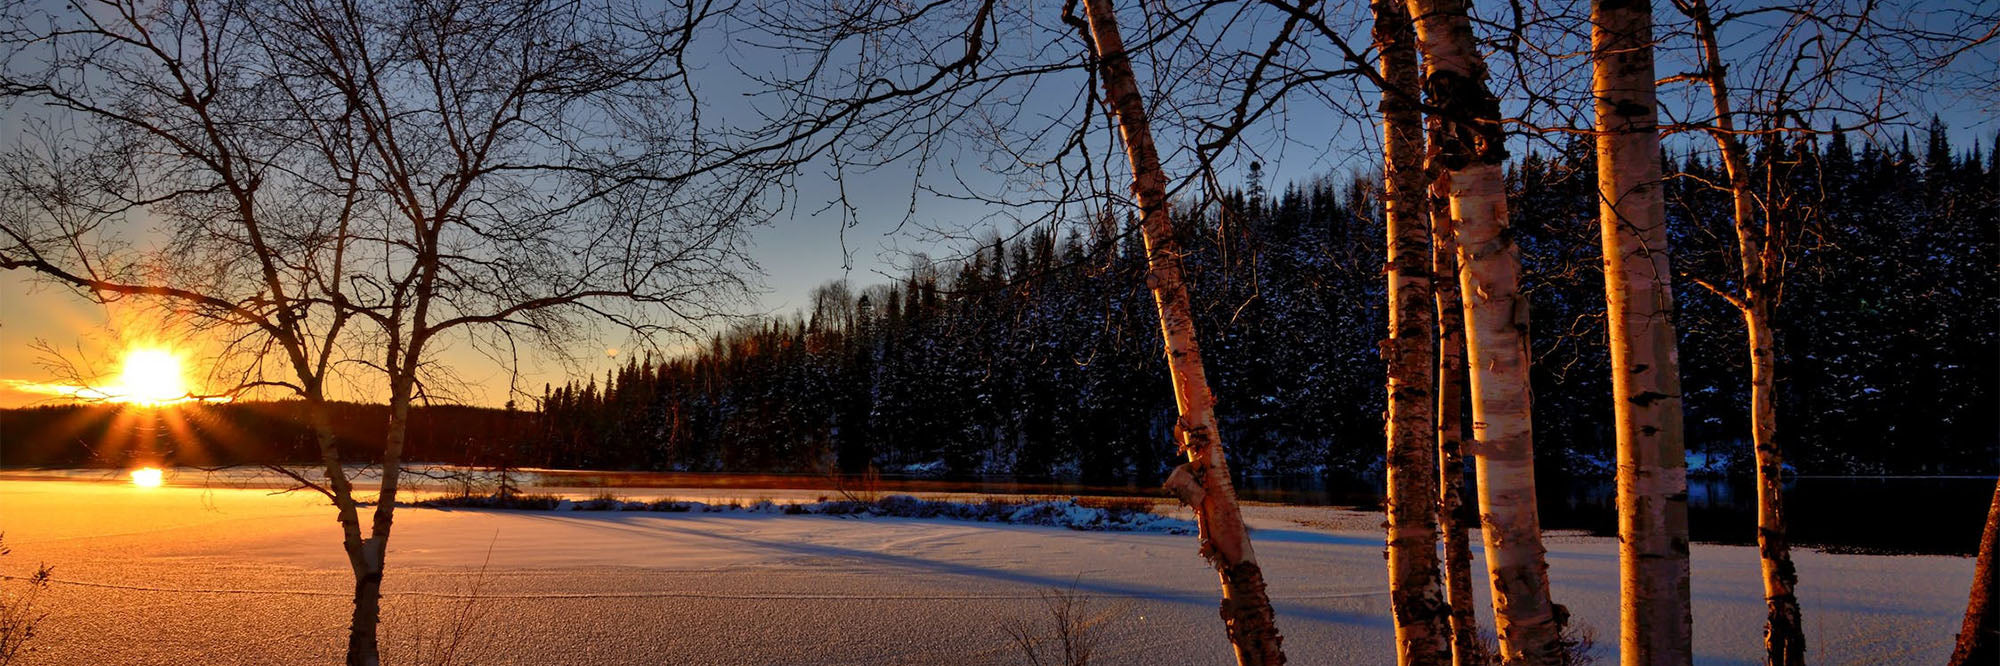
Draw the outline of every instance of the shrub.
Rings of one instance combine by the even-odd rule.
[[[25,589],[17,594],[0,590],[0,665],[11,664],[35,636],[38,625],[48,616],[48,611],[36,608],[38,597],[50,586],[53,567],[44,564],[38,566],[34,574],[19,580],[25,584]],[[0,556],[10,555],[11,550],[4,545],[4,533],[0,533]]]
[[[1033,666],[1088,666],[1107,625],[1117,619],[1118,611],[1092,613],[1089,597],[1078,592],[1074,582],[1070,588],[1051,588],[1040,593],[1045,614],[1042,621],[1018,617],[1002,624],[1002,628],[1027,662]]]
[[[684,502],[669,498],[662,498],[644,505],[646,511],[661,512],[689,512],[696,506],[692,503]]]
[[[624,500],[606,491],[590,499],[575,503],[574,510],[583,511],[615,511],[624,510],[626,504]]]

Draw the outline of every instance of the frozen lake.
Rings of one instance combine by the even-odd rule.
[[[399,508],[389,559],[384,647],[392,661],[446,631],[462,611],[475,619],[463,658],[473,663],[1019,663],[1004,627],[1017,620],[1042,621],[1041,593],[1073,585],[1103,622],[1102,663],[1227,663],[1228,650],[1216,613],[1215,574],[1194,553],[1194,537],[909,519],[688,513],[542,513]],[[0,480],[0,526],[15,554],[0,560],[0,573],[21,576],[41,560],[55,565],[57,583],[42,597],[50,612],[26,664],[329,662],[343,647],[351,584],[332,511],[318,496],[252,489],[138,488],[109,482]],[[1300,664],[1373,664],[1393,661],[1378,514],[1323,508],[1256,506],[1249,513],[1289,654]],[[1972,560],[1962,557],[1841,555],[1797,552],[1809,644],[1815,663],[1937,663],[1948,654],[1970,581]],[[1754,548],[1698,544],[1693,550],[1697,662],[1759,664],[1763,610]],[[1550,535],[1553,595],[1596,633],[1599,657],[1612,658],[1616,640],[1616,542],[1594,536]],[[823,493],[734,489],[736,497],[805,498]],[[650,489],[629,495],[699,498],[715,491]]]

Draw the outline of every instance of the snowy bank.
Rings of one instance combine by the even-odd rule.
[[[997,498],[971,502],[926,499],[900,494],[873,499],[823,500],[808,502],[778,502],[766,499],[745,503],[736,501],[713,503],[669,499],[633,501],[607,496],[578,501],[547,495],[456,495],[416,501],[415,506],[440,509],[461,508],[553,511],[616,511],[686,513],[731,513],[911,518],[1059,527],[1082,531],[1149,532],[1182,535],[1194,534],[1197,526],[1192,521],[1153,513],[1151,500],[1114,500],[1102,498],[1021,499]]]

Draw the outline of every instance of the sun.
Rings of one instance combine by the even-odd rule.
[[[146,405],[161,405],[186,400],[190,392],[184,381],[179,358],[171,352],[161,349],[132,349],[125,354],[118,384],[107,391],[115,400]]]
[[[132,470],[129,475],[134,486],[148,488],[161,486],[163,482],[163,471],[157,468],[148,467]]]

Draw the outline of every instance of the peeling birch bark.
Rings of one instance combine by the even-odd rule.
[[[1804,666],[1806,649],[1801,608],[1796,596],[1797,574],[1791,559],[1783,510],[1782,454],[1776,440],[1775,377],[1775,335],[1772,317],[1780,281],[1773,266],[1783,261],[1772,224],[1758,224],[1748,151],[1737,134],[1726,72],[1713,20],[1705,0],[1693,0],[1679,6],[1693,21],[1702,56],[1703,71],[1716,115],[1714,138],[1722,155],[1729,183],[1741,271],[1740,291],[1736,295],[1723,294],[1744,316],[1750,359],[1752,445],[1754,454],[1758,504],[1757,537],[1767,614],[1765,633],[1766,663],[1775,666]]]
[[[1425,147],[1423,120],[1416,101],[1421,89],[1413,23],[1403,0],[1374,0],[1373,34],[1386,87],[1380,100],[1384,151],[1384,209],[1387,255],[1388,336],[1381,347],[1386,367],[1386,538],[1390,599],[1399,664],[1449,664],[1449,608],[1444,602],[1437,557],[1437,472],[1435,455],[1433,309],[1435,305],[1428,232],[1429,202],[1425,185]]]
[[[1686,464],[1671,271],[1661,175],[1651,8],[1648,0],[1596,0],[1592,13],[1592,51],[1600,217],[1617,450],[1617,497],[1620,543],[1620,657],[1626,665],[1691,664]]]
[[[1216,427],[1213,396],[1206,381],[1186,286],[1182,279],[1180,251],[1169,219],[1166,180],[1152,136],[1149,119],[1120,33],[1111,0],[1083,0],[1107,107],[1116,119],[1134,177],[1133,192],[1141,210],[1141,228],[1148,265],[1148,281],[1158,312],[1170,376],[1180,418],[1176,430],[1186,462],[1178,495],[1194,498],[1202,555],[1217,568],[1222,588],[1221,615],[1239,664],[1284,664],[1280,636],[1246,527],[1243,522]]]
[[[1466,366],[1463,315],[1458,283],[1458,267],[1454,240],[1455,226],[1448,212],[1449,200],[1441,190],[1433,190],[1431,201],[1433,264],[1438,330],[1436,418],[1439,479],[1438,512],[1444,549],[1445,593],[1449,609],[1453,666],[1483,666],[1488,660],[1479,640],[1472,584],[1469,528],[1456,517],[1464,501],[1461,492],[1464,478],[1463,385]]]
[[[1466,336],[1474,436],[1473,446],[1483,538],[1501,656],[1506,663],[1553,664],[1561,661],[1559,607],[1550,600],[1546,562],[1536,506],[1529,372],[1528,303],[1519,290],[1520,256],[1510,233],[1503,174],[1506,155],[1497,99],[1486,86],[1486,67],[1471,29],[1468,0],[1408,0],[1423,57],[1425,95],[1447,122],[1432,148],[1441,169],[1440,183],[1450,198],[1450,216],[1455,220]]]

